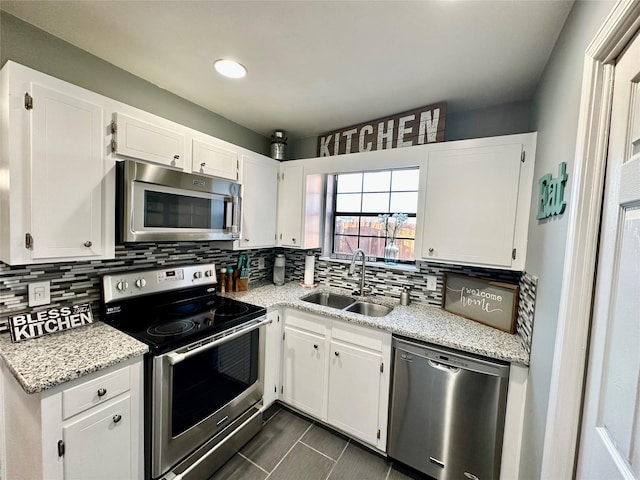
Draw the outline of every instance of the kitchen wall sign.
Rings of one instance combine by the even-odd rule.
[[[444,134],[447,102],[441,102],[406,112],[344,128],[318,136],[317,153],[319,157],[330,156],[348,153],[355,153],[419,145],[444,141]]]
[[[9,328],[12,342],[17,342],[87,325],[93,323],[93,317],[90,304],[82,304],[70,306],[53,308],[43,311],[26,313],[14,315],[8,318]]]
[[[450,312],[484,324],[514,334],[519,291],[519,287],[515,285],[479,279],[466,276],[447,274],[445,278],[445,284],[443,304],[443,309]]]
[[[566,205],[564,198],[564,189],[568,176],[566,172],[566,162],[560,162],[558,169],[558,176],[554,178],[548,173],[539,179],[539,193],[537,219],[540,220],[556,215],[560,215],[565,211]]]

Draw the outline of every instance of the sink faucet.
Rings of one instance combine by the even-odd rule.
[[[365,272],[366,254],[361,248],[357,248],[354,252],[350,266],[348,271],[348,275],[351,276],[355,273],[355,265],[356,259],[359,254],[362,256],[361,270],[360,283],[360,290],[359,295],[362,296],[364,295],[365,276]]]

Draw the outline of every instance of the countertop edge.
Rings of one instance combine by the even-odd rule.
[[[255,286],[244,292],[235,292],[223,294],[232,298],[259,305],[269,310],[284,308],[292,308],[310,313],[321,314],[332,318],[386,331],[393,334],[421,341],[528,367],[530,362],[530,356],[519,337],[459,316],[434,306],[413,303],[409,306],[400,306],[398,300],[385,297],[353,297],[394,307],[389,315],[382,317],[371,317],[310,303],[299,299],[305,295],[317,291],[327,291],[350,295],[350,293],[340,288],[321,285],[311,290],[292,283],[277,287],[264,283]]]
[[[142,355],[148,352],[148,346],[102,322],[97,321],[88,326],[18,343],[8,343],[6,336],[0,340],[0,357],[18,383],[27,394],[37,394],[62,384],[102,370]],[[93,355],[91,349],[98,353]],[[111,349],[104,348],[111,345]]]

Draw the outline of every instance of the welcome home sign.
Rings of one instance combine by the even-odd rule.
[[[317,156],[320,157],[404,147],[444,141],[444,133],[447,105],[444,101],[410,111],[348,127],[332,132],[326,133],[318,137],[317,148]]]
[[[8,318],[10,334],[12,342],[19,342],[25,340],[59,332],[93,323],[93,318],[90,304],[83,304],[79,305],[69,306],[54,308],[42,311],[26,313],[14,315]]]
[[[445,287],[443,303],[443,309],[467,318],[510,333],[514,333],[519,291],[519,286],[460,275],[448,274],[445,277]]]

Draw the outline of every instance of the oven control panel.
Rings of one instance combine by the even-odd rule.
[[[104,303],[108,303],[115,300],[150,294],[157,293],[199,285],[217,284],[215,264],[200,264],[194,265],[128,272],[122,272],[103,276]]]

